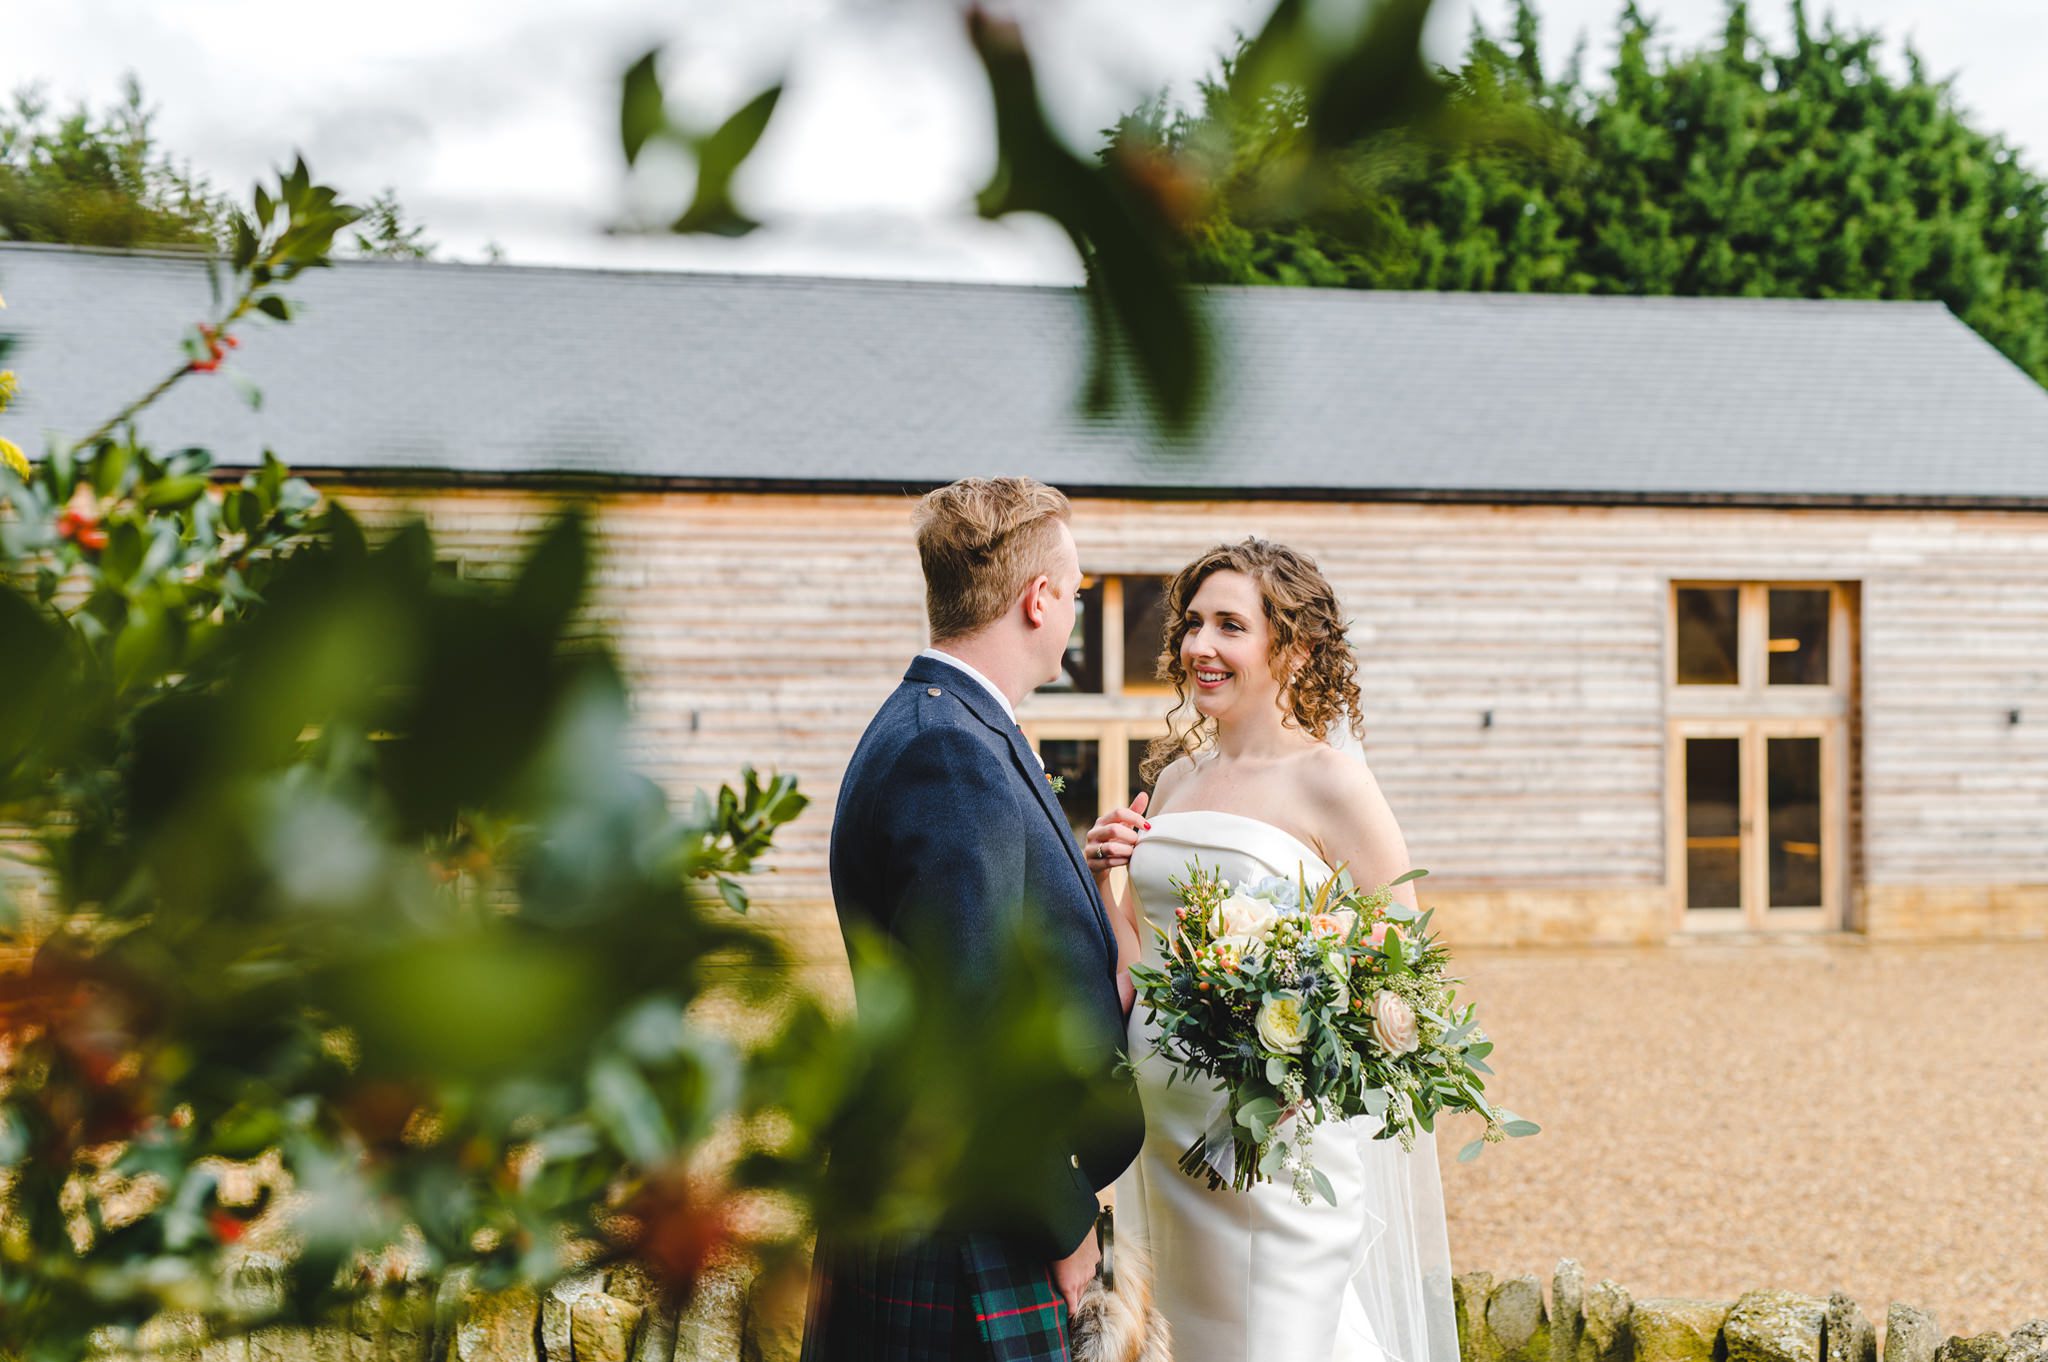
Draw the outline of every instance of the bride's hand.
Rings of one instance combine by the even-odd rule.
[[[1115,867],[1127,864],[1142,832],[1151,828],[1143,816],[1149,801],[1149,794],[1141,791],[1128,807],[1120,808],[1100,817],[1086,835],[1083,849],[1090,868],[1099,878]]]

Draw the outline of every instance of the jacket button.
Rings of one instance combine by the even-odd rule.
[[[942,693],[940,689],[936,687],[928,688],[927,695],[933,697],[939,697]]]
[[[1070,1156],[1070,1162],[1073,1168],[1078,1170],[1082,1166],[1077,1153]]]

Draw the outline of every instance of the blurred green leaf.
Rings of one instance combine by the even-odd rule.
[[[627,165],[633,166],[645,144],[666,125],[665,103],[657,68],[659,48],[646,53],[628,69],[623,79],[621,97],[621,140]]]
[[[249,220],[238,213],[233,216],[231,223],[232,247],[232,267],[236,273],[246,272],[255,260],[260,244],[259,235]]]
[[[140,504],[146,510],[178,510],[190,505],[206,492],[210,480],[201,474],[165,478],[151,485],[140,497]]]
[[[1016,26],[970,10],[969,34],[988,80],[995,111],[998,166],[976,203],[984,218],[1029,211],[1049,216],[1064,229],[1087,267],[1087,291],[1093,324],[1088,406],[1100,415],[1116,400],[1119,354],[1126,352],[1138,373],[1142,394],[1169,430],[1185,433],[1198,421],[1207,389],[1209,350],[1205,326],[1174,264],[1172,228],[1161,200],[1139,177],[1149,167],[1129,162],[1085,163],[1064,145],[1045,118],[1028,54]]]
[[[674,1133],[655,1094],[638,1070],[615,1059],[599,1059],[590,1068],[591,1112],[627,1156],[642,1167],[655,1167],[675,1154],[678,1148]]]
[[[697,162],[697,181],[692,202],[670,229],[678,233],[706,233],[728,236],[743,236],[760,225],[737,210],[731,199],[731,182],[765,130],[783,91],[779,84],[762,91],[708,135],[693,141]]]

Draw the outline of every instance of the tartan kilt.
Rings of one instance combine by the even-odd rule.
[[[980,1234],[940,1234],[833,1243],[821,1236],[815,1258],[800,1362],[1071,1362],[1068,1312],[1047,1262],[1005,1238]]]

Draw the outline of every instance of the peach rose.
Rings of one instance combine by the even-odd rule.
[[[1375,1040],[1390,1053],[1397,1055],[1409,1053],[1419,1048],[1419,1024],[1412,1007],[1400,995],[1383,989],[1371,1001],[1372,1027]]]

